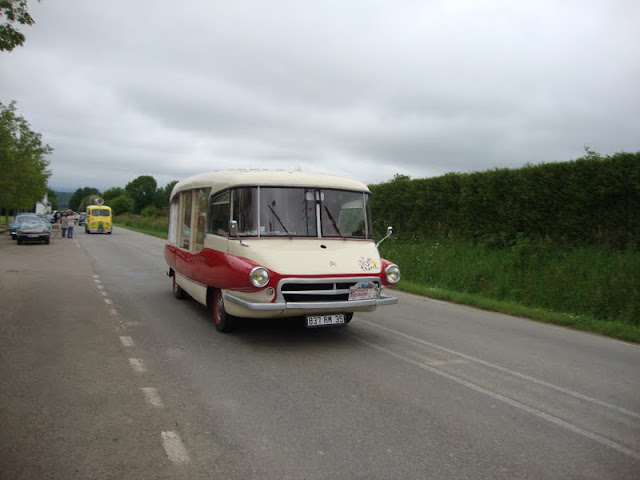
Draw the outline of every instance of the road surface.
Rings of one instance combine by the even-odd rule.
[[[607,338],[400,293],[399,304],[356,316],[348,327],[306,330],[300,322],[246,320],[230,335],[217,332],[205,308],[191,300],[179,301],[173,297],[162,254],[163,240],[117,228],[112,235],[89,235],[77,230],[75,239],[56,239],[49,245],[16,245],[6,233],[0,238],[1,300],[0,479],[464,479],[640,479],[640,347]]]

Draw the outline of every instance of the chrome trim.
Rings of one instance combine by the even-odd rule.
[[[328,302],[284,302],[265,303],[251,302],[234,296],[233,294],[225,293],[224,299],[237,304],[249,310],[258,311],[295,310],[301,309],[308,310],[328,311],[331,310],[349,310],[353,308],[372,306],[382,306],[396,304],[398,303],[398,298],[384,295],[377,299],[358,300],[354,301]]]
[[[275,301],[267,303],[259,302],[252,302],[236,296],[229,292],[224,293],[224,298],[249,310],[260,311],[293,310],[316,310],[320,311],[337,310],[344,310],[349,311],[354,308],[398,304],[398,298],[384,294],[382,290],[381,279],[375,275],[370,277],[340,277],[318,278],[302,278],[290,277],[280,280],[277,286],[277,295]],[[307,295],[311,297],[315,295],[333,296],[349,294],[349,289],[337,289],[335,284],[356,283],[361,281],[372,281],[380,285],[380,297],[375,299],[354,300],[350,301],[346,300],[333,302],[329,301],[316,302],[312,301],[296,302],[287,302],[284,297],[285,293],[289,295]],[[292,283],[303,284],[333,284],[333,289],[323,290],[291,290],[283,293],[282,289],[283,285]]]

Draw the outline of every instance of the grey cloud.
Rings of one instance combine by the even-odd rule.
[[[233,167],[287,168],[344,173],[369,183],[388,180],[396,173],[419,177],[575,158],[583,154],[585,144],[604,154],[639,150],[640,74],[640,8],[625,0],[515,2],[415,1],[298,2],[293,0],[268,2],[191,0],[177,4],[158,0],[95,2],[69,0],[33,4],[37,24],[28,33],[26,46],[1,59],[9,67],[0,71],[1,102],[17,99],[19,109],[54,149],[52,185],[81,186],[102,180],[101,187],[122,186],[140,174],[152,174],[160,184],[204,170]]]

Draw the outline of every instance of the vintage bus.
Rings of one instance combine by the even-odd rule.
[[[112,209],[108,206],[99,203],[97,204],[86,206],[85,229],[85,233],[104,233],[111,234],[113,230],[112,219]]]
[[[336,176],[289,171],[243,170],[222,170],[192,176],[175,184],[170,197],[168,237],[164,252],[175,297],[181,299],[190,296],[208,308],[219,331],[230,331],[237,317],[260,318],[289,317],[305,317],[307,327],[345,325],[352,319],[354,312],[371,312],[378,307],[397,303],[397,299],[384,290],[400,280],[400,267],[382,258],[373,239],[368,187],[361,182]],[[389,227],[385,240],[393,230]]]

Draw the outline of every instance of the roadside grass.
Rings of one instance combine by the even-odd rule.
[[[402,281],[392,289],[451,302],[595,333],[640,344],[640,252],[590,247],[581,248],[533,243],[525,239],[518,241],[511,249],[502,250],[474,245],[461,241],[422,240],[407,242],[392,239],[382,243],[380,249],[382,256],[398,264],[402,272]],[[146,217],[138,215],[121,215],[114,218],[115,225],[161,238],[167,239],[167,217]]]
[[[591,247],[582,248],[534,243],[523,239],[509,249],[497,249],[474,245],[461,241],[420,240],[412,242],[388,241],[381,245],[381,255],[399,265],[403,276],[396,289],[430,297],[597,333],[640,344],[640,252]]]
[[[498,300],[475,294],[456,292],[436,287],[431,287],[411,282],[403,278],[399,284],[393,287],[393,289],[426,297],[445,301],[524,318],[602,335],[634,343],[640,343],[640,327],[631,324],[618,321],[606,321],[585,315],[578,315],[531,307],[512,302]]]
[[[114,216],[114,225],[118,227],[124,227],[131,230],[161,238],[166,239],[167,237],[168,221],[167,217],[158,216],[148,217],[139,215],[127,214]]]

